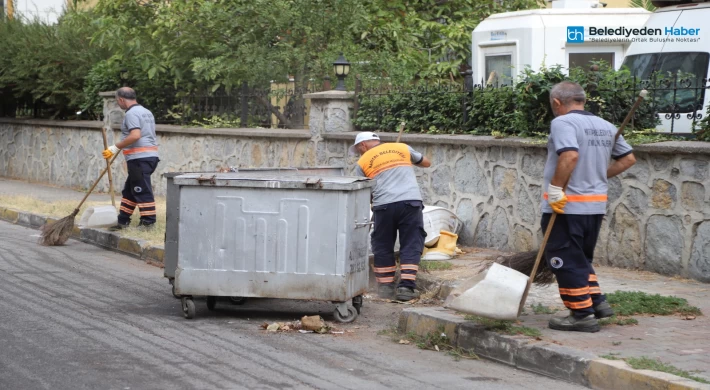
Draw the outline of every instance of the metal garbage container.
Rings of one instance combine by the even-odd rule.
[[[183,313],[187,319],[195,316],[194,296],[205,296],[209,310],[214,309],[218,297],[245,298],[251,297],[330,301],[337,304],[333,315],[338,322],[351,322],[356,318],[362,304],[362,296],[368,288],[368,245],[370,221],[370,192],[374,182],[361,177],[287,174],[263,171],[247,173],[184,174],[172,179],[179,192],[179,209],[177,261],[174,280],[174,293],[181,296]]]
[[[164,276],[173,287],[172,292],[177,299],[182,298],[175,293],[174,284],[175,271],[177,267],[177,262],[179,243],[179,232],[178,228],[179,220],[179,212],[180,196],[179,187],[172,180],[179,175],[189,174],[212,175],[218,173],[217,171],[201,172],[197,172],[166,172],[162,176],[166,178],[166,228],[164,240]],[[238,172],[245,175],[261,175],[266,173],[271,174],[277,173],[281,175],[317,175],[340,176],[344,176],[344,168],[340,167],[288,167],[284,168],[274,167],[267,167],[265,168],[240,168]],[[235,303],[241,302],[235,299]]]

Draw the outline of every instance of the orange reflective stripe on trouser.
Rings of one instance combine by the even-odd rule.
[[[568,202],[605,202],[608,200],[608,196],[605,194],[598,194],[580,195],[576,195],[566,194]],[[543,196],[546,201],[548,198],[548,194],[544,192]]]
[[[589,294],[590,288],[588,287],[584,287],[582,288],[559,288],[559,292],[561,295],[574,296],[583,296]]]
[[[381,277],[383,278],[377,277],[376,279],[378,283],[393,283],[394,281],[394,277]]]
[[[564,305],[568,308],[574,310],[579,309],[583,309],[587,308],[592,307],[593,303],[591,298],[588,299],[580,302],[577,302],[563,301]]]
[[[401,270],[418,271],[419,266],[415,264],[401,264],[400,267]]]
[[[131,201],[125,198],[122,198],[120,202],[128,206],[134,207],[138,204],[136,203]]]
[[[590,274],[589,277],[589,282],[598,282],[598,280],[597,275],[593,274]]]
[[[406,274],[403,273],[399,275],[402,280],[416,280],[416,275],[412,274]]]
[[[589,290],[589,294],[592,295],[600,295],[601,293],[601,291],[600,287],[590,287]]]
[[[149,147],[139,147],[127,149],[124,149],[123,152],[124,155],[128,155],[133,154],[147,152],[157,152],[159,147],[155,146],[151,146]]]
[[[393,266],[389,267],[374,267],[374,272],[377,273],[386,273],[395,272],[396,270],[396,266]]]
[[[120,210],[130,215],[132,215],[134,211],[134,209],[131,209],[124,206],[120,206]]]

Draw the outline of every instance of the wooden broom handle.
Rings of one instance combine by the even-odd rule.
[[[112,204],[115,208],[116,204],[115,201],[115,196],[113,184],[113,180],[111,166],[111,162],[108,160],[106,160],[108,170],[107,171],[109,183],[109,190]],[[106,129],[104,126],[102,129],[102,134],[104,149],[108,149],[108,145],[107,138]]]
[[[93,191],[96,186],[107,172],[110,166],[118,156],[120,152],[113,156],[113,157],[110,161],[110,162],[104,170],[103,170],[98,178],[93,184],[84,197],[78,205],[73,214],[77,215],[81,207]]]
[[[518,311],[518,317],[521,315],[532,284],[534,280],[542,258],[544,254],[544,250],[546,246],[558,213],[553,212],[547,227],[542,244],[539,250],[532,270],[525,289]],[[641,90],[634,104],[619,128],[615,136],[615,141],[617,140],[643,100],[647,95],[647,90]],[[563,188],[563,192],[567,190],[568,181]]]
[[[399,143],[401,139],[405,126],[405,122],[402,122],[400,125],[399,133],[397,139],[396,138],[396,143]]]

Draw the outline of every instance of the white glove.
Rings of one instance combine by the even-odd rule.
[[[108,159],[119,153],[120,149],[114,145],[112,145],[107,149],[102,152],[103,157],[106,159]]]
[[[550,206],[556,213],[560,214],[564,213],[564,208],[568,200],[562,188],[550,184],[547,191],[548,199],[547,199]]]

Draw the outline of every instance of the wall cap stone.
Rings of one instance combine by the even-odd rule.
[[[303,97],[306,99],[317,100],[354,100],[354,92],[342,91],[332,90],[328,91],[306,94],[305,93]]]
[[[201,128],[197,127],[193,128],[185,128],[175,125],[157,125],[156,128],[157,133],[167,133],[191,135],[210,135],[261,138],[311,139],[310,131],[306,129],[281,129],[259,128],[233,128],[211,129]],[[97,121],[71,121],[49,120],[26,119],[0,118],[0,123],[4,124],[27,125],[31,125],[49,127],[66,127],[84,129],[92,129],[99,130],[104,127],[103,122]]]
[[[106,91],[102,92],[99,92],[99,96],[102,97],[107,97],[112,98],[110,97],[115,97],[116,92],[114,91]]]
[[[469,145],[485,147],[492,146],[497,146],[521,148],[547,148],[546,143],[534,142],[529,138],[511,137],[497,139],[491,136],[452,135],[408,134],[404,133],[401,142],[410,143],[440,145]],[[710,155],[710,142],[692,141],[668,141],[656,143],[633,146],[635,152],[653,153],[662,154],[686,155],[701,154]],[[358,132],[325,133],[322,138],[333,140],[345,140],[350,141],[354,140]],[[396,132],[377,132],[381,139],[385,141],[395,141],[397,136]]]

